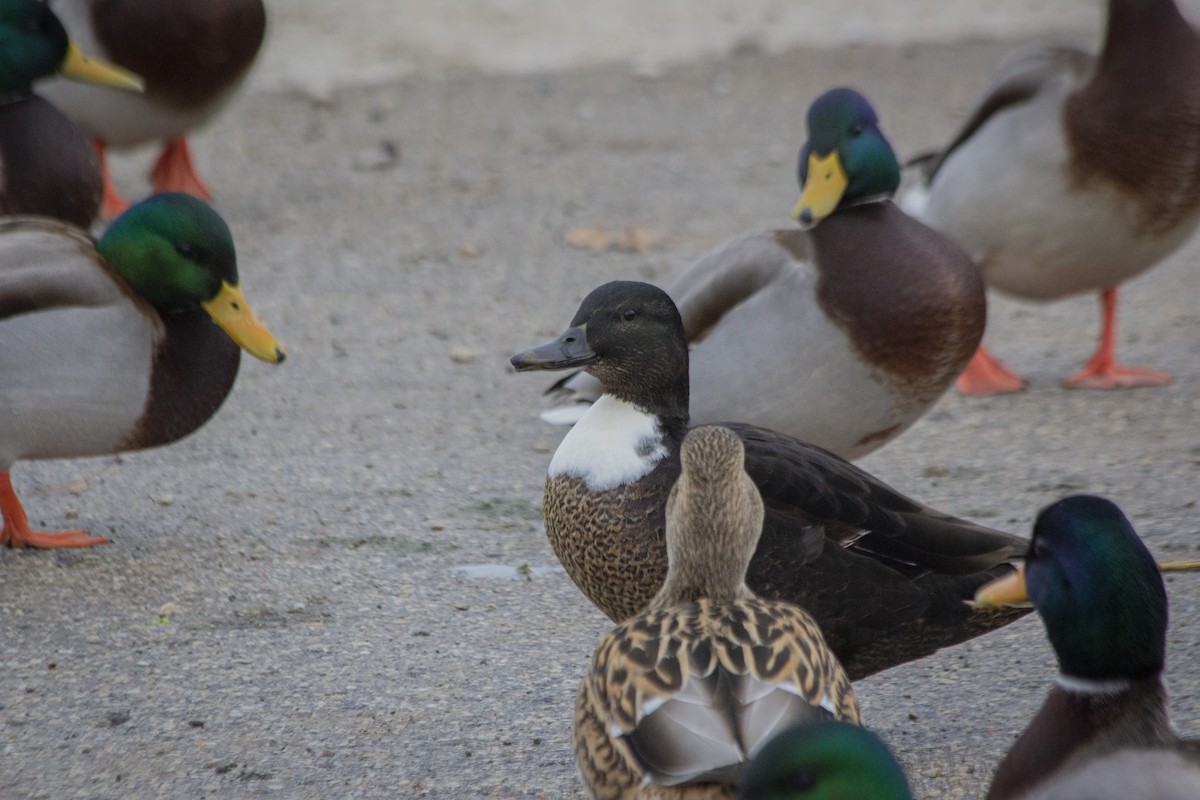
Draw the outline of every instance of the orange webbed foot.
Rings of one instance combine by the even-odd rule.
[[[0,531],[0,546],[44,548],[68,548],[87,547],[111,542],[108,538],[96,536],[89,536],[86,531],[78,529],[56,532],[32,531],[29,526],[27,516],[12,487],[8,471],[0,471],[0,514],[3,518],[3,527]]]
[[[78,548],[111,543],[110,539],[98,536],[91,536],[84,530],[78,529],[55,532],[35,531],[27,529],[23,531],[11,530],[6,526],[0,533],[0,545],[6,545],[15,548],[27,547],[44,549],[63,548]]]
[[[1079,373],[1064,380],[1063,384],[1066,388],[1077,389],[1110,390],[1115,389],[1145,387],[1161,387],[1170,383],[1173,377],[1169,372],[1147,368],[1109,364],[1100,366],[1089,365]]]
[[[984,347],[980,346],[956,382],[957,390],[964,395],[979,396],[988,396],[997,394],[1019,392],[1027,386],[1025,380],[1007,368],[1001,361],[990,354]]]

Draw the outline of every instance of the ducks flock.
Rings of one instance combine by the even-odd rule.
[[[1118,507],[1101,497],[1070,496],[1042,511],[1028,540],[932,509],[851,463],[910,428],[955,381],[970,395],[1015,391],[1025,384],[984,348],[985,286],[1040,301],[1099,290],[1104,312],[1100,347],[1070,387],[1108,389],[1165,384],[1167,373],[1117,364],[1114,352],[1117,287],[1182,245],[1200,219],[1200,40],[1170,0],[1109,0],[1106,40],[1098,58],[1061,48],[1024,55],[1006,65],[946,149],[920,160],[920,173],[899,207],[900,164],[869,101],[853,89],[832,89],[812,102],[796,171],[802,194],[792,213],[799,227],[738,237],[704,256],[663,289],[635,281],[613,281],[591,291],[559,338],[511,357],[515,370],[572,370],[552,388],[547,421],[572,424],[550,461],[543,502],[547,537],[573,582],[617,626],[603,638],[578,690],[573,747],[586,792],[595,798],[911,798],[908,783],[886,744],[864,725],[851,682],[994,630],[1036,609],[1059,660],[1060,673],[1041,710],[995,771],[990,800],[1200,798],[1200,743],[1181,739],[1170,725],[1163,682],[1168,603],[1160,569]],[[232,390],[242,351],[277,365],[286,350],[250,311],[240,285],[233,241],[190,157],[185,135],[220,110],[249,70],[266,29],[262,0],[162,3],[0,0],[0,410],[0,544],[16,547],[89,547],[110,542],[82,531],[32,531],[9,477],[18,460],[114,453],[175,442],[204,425]],[[152,178],[156,194],[127,208],[106,173],[104,147],[164,141]],[[97,240],[86,231],[99,214],[112,222]],[[57,74],[60,79],[33,94],[33,80]]]

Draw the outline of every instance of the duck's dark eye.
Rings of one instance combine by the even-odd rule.
[[[862,135],[864,131],[864,127],[860,124],[855,124],[850,130],[850,136],[853,138],[857,138]]]
[[[627,321],[634,319],[638,313],[633,309],[625,309],[622,313],[622,318]]]
[[[1044,559],[1050,557],[1050,551],[1042,539],[1036,538],[1032,543],[1031,549],[1033,557],[1039,559]]]
[[[174,247],[177,253],[184,258],[191,259],[196,256],[196,251],[194,247],[187,243],[176,243]]]

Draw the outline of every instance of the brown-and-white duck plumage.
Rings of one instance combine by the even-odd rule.
[[[1156,264],[1189,238],[1200,221],[1200,39],[1171,0],[1108,0],[1108,27],[1099,57],[1061,46],[1020,53],[1002,68],[945,150],[928,159],[921,182],[903,197],[903,208],[957,241],[974,258],[989,286],[1019,297],[1045,301],[1087,291],[1103,292],[1104,314],[1101,344],[1088,367],[1066,384],[1090,388],[1163,384],[1170,376],[1159,371],[1122,367],[1114,362],[1116,287]],[[959,387],[982,394],[1019,389],[1024,383],[983,351]]]
[[[833,718],[861,722],[851,685],[811,616],[795,605],[756,598],[745,585],[744,575],[762,527],[763,506],[756,487],[744,470],[740,437],[724,428],[708,427],[694,429],[682,445],[682,472],[668,499],[666,538],[671,562],[665,583],[645,611],[617,627],[602,640],[578,695],[574,732],[576,759],[589,794],[596,799],[730,798],[745,761],[774,735],[798,721]]]

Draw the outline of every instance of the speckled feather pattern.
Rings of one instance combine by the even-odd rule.
[[[601,492],[590,491],[582,479],[563,475],[546,481],[543,502],[546,532],[551,545],[567,572],[583,592],[612,620],[625,620],[644,609],[664,581],[667,569],[665,535],[665,500],[670,487],[679,473],[678,458],[662,463],[642,481]]]
[[[1030,612],[1026,609],[970,610],[963,602],[981,584],[1008,571],[1008,561],[1024,553],[1024,541],[929,510],[814,448],[747,426],[730,426],[738,430],[748,450],[747,467],[767,505],[767,522],[746,580],[756,595],[803,605],[822,623],[829,641],[853,681],[1002,626]],[[551,546],[576,585],[608,617],[618,623],[644,610],[666,577],[665,502],[679,470],[678,445],[671,445],[674,452],[641,480],[601,492],[591,492],[580,478],[561,476],[547,480],[543,500],[546,533]]]
[[[728,787],[709,784],[675,787],[643,786],[644,769],[625,737],[633,733],[648,711],[685,690],[691,682],[713,679],[719,671],[728,676],[749,676],[766,684],[783,685],[816,709],[824,705],[837,718],[856,723],[862,722],[853,689],[813,619],[806,612],[788,604],[748,598],[718,605],[704,599],[663,610],[646,612],[617,627],[599,644],[590,670],[578,694],[574,734],[576,758],[586,786],[594,798],[677,798],[732,797]]]

